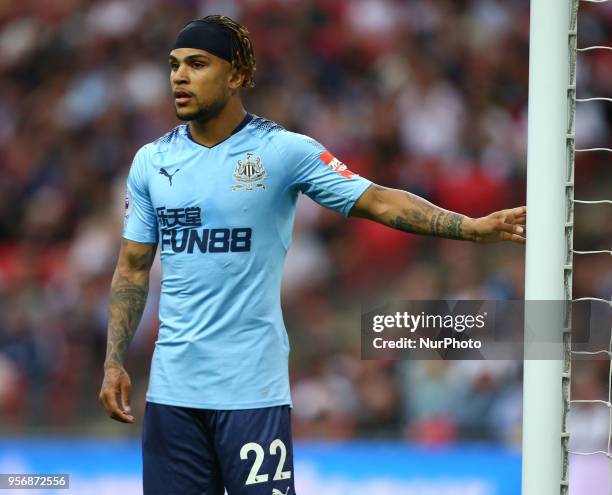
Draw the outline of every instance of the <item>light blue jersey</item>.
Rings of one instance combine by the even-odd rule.
[[[246,409],[291,404],[288,374],[289,343],[281,312],[280,291],[283,262],[290,243],[298,193],[303,192],[322,205],[347,215],[355,202],[371,182],[352,173],[317,142],[305,136],[293,133],[266,119],[247,115],[244,121],[228,139],[210,148],[192,141],[187,124],[180,125],[155,142],[145,145],[137,152],[129,173],[126,217],[123,237],[131,241],[159,244],[162,266],[162,284],[159,314],[160,328],[153,356],[147,400],[163,404],[209,409]]]

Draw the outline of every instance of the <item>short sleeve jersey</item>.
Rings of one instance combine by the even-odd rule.
[[[152,362],[147,400],[158,403],[208,409],[244,409],[291,404],[288,373],[289,343],[281,312],[280,289],[283,262],[290,243],[298,193],[303,192],[321,205],[347,215],[355,202],[371,183],[352,172],[318,143],[308,137],[288,131],[271,121],[249,114],[229,138],[210,148],[197,143],[190,137],[188,124],[180,125],[159,139],[142,147],[135,156],[127,181],[126,214],[123,237],[131,241],[159,244],[162,267],[161,295],[159,313],[160,327]]]

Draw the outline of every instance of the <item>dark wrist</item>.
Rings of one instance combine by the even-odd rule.
[[[113,359],[108,359],[104,361],[104,370],[117,369],[122,369],[123,367],[122,363],[119,362]]]
[[[465,216],[463,223],[463,234],[464,240],[475,242],[478,242],[479,238],[478,237],[477,229],[476,225],[477,219],[472,218]]]

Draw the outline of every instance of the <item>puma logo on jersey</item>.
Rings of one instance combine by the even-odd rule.
[[[159,174],[164,176],[168,178],[170,186],[172,186],[172,180],[173,176],[181,169],[177,169],[171,174],[168,173],[165,168],[161,168]]]
[[[290,490],[290,487],[288,487],[286,492],[284,492],[284,493],[279,490],[275,488],[273,488],[272,493],[272,495],[288,495]]]

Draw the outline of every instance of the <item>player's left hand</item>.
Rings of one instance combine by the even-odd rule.
[[[469,222],[469,229],[470,237],[476,242],[487,243],[503,241],[510,241],[525,244],[526,240],[526,206],[498,211],[484,217],[473,219]]]

